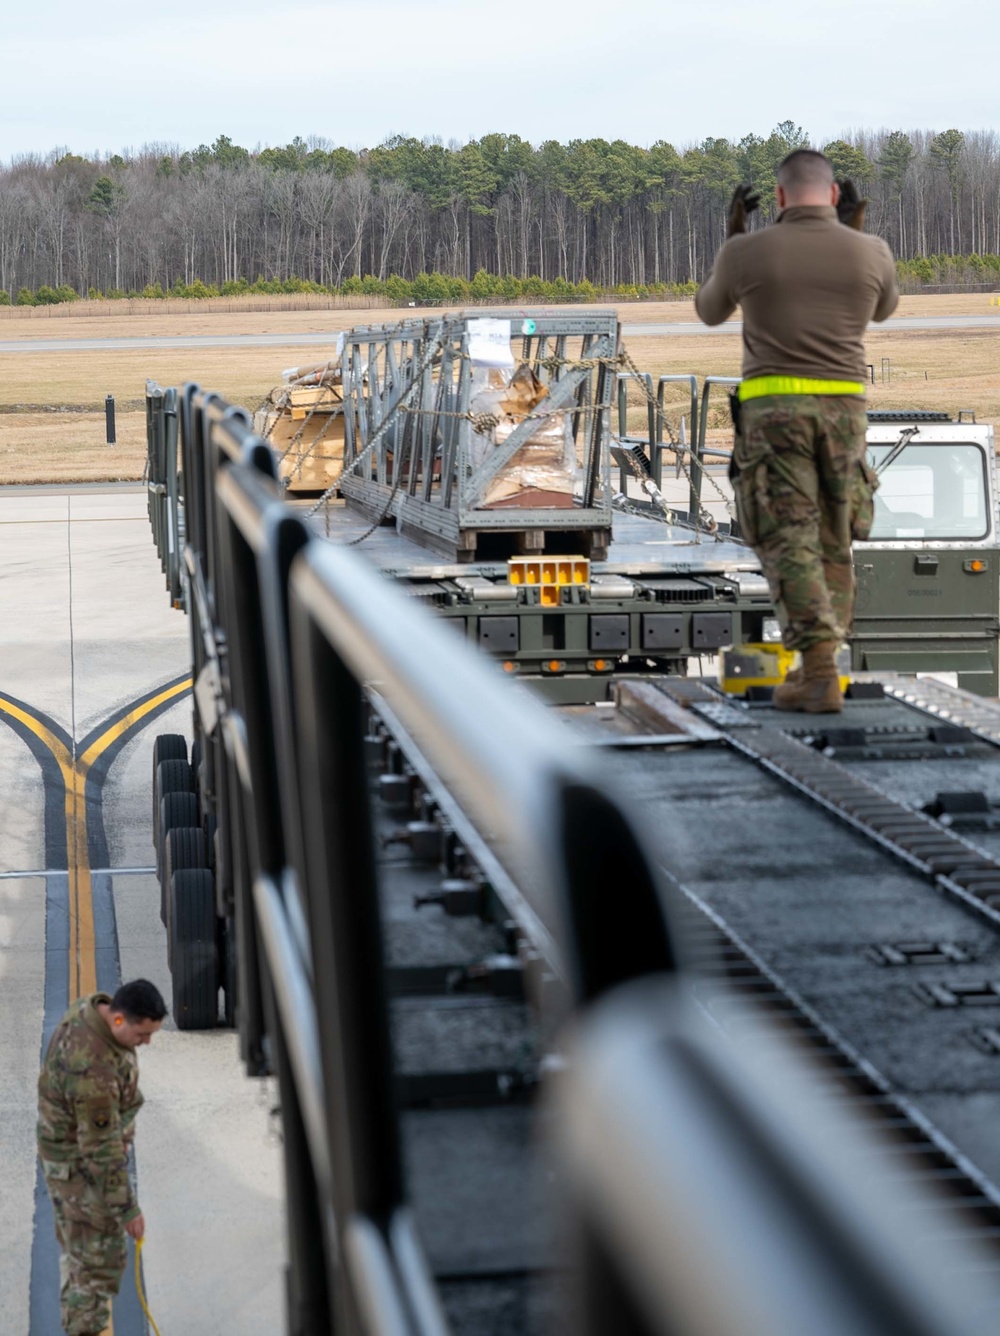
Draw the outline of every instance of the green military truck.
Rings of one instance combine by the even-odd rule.
[[[851,648],[852,671],[933,674],[951,684],[984,696],[1000,695],[1000,539],[994,430],[965,409],[954,418],[946,412],[916,410],[869,411],[868,460],[879,476],[871,538],[854,544],[857,597]],[[733,377],[707,377],[699,404],[692,388],[691,513],[699,513],[707,490],[703,484],[706,472],[713,476],[714,492],[731,494],[721,461],[729,461],[730,451],[705,445],[709,403],[717,386],[731,389],[740,383]],[[721,522],[719,532],[739,538],[738,524]],[[658,426],[653,448],[654,462],[662,448]],[[627,442],[645,448],[645,441],[630,437]]]
[[[870,540],[855,544],[854,555],[858,589],[852,646],[852,668],[877,672],[932,673],[980,695],[998,695],[998,639],[1000,635],[1000,548],[994,432],[992,426],[975,423],[974,415],[924,412],[871,412],[868,433],[868,460],[880,477]]]

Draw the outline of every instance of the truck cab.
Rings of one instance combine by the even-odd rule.
[[[998,695],[998,638],[1000,634],[1000,555],[994,434],[992,426],[976,424],[972,414],[961,413],[956,421],[943,412],[870,412],[866,457],[880,478],[870,539],[854,544],[857,599],[851,648],[853,669],[934,674],[960,687],[989,697]]]

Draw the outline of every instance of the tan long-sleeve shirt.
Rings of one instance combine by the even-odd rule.
[[[869,320],[884,321],[897,307],[898,291],[893,258],[885,241],[841,224],[833,206],[799,206],[785,209],[776,224],[755,232],[738,235],[724,242],[711,271],[695,297],[696,312],[707,325],[725,322],[739,304],[743,312],[743,378],[774,375],[857,381],[867,380],[863,339]]]

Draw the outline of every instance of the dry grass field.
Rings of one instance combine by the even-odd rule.
[[[408,313],[399,309],[331,309],[329,304],[288,311],[288,300],[278,299],[265,309],[203,310],[195,303],[152,303],[154,314],[88,313],[86,302],[70,308],[0,308],[0,342],[23,341],[25,350],[0,354],[0,484],[140,479],[145,457],[143,394],[147,377],[167,386],[193,380],[253,409],[280,378],[282,368],[320,359],[322,345],[227,348],[88,350],[32,353],[30,343],[40,339],[302,333],[333,331],[356,324],[398,320]],[[868,390],[872,407],[972,408],[980,421],[1000,423],[1000,312],[984,294],[902,297],[899,316],[997,314],[997,330],[879,331],[868,337],[868,358],[876,367],[876,383]],[[629,338],[628,348],[639,367],[653,374],[680,373],[731,375],[739,372],[740,340],[737,334]],[[617,309],[624,324],[694,321],[693,303],[687,302],[624,304]],[[118,445],[105,445],[103,402],[108,393],[115,395],[118,412]],[[710,419],[710,439],[721,440],[728,434],[721,399]],[[644,430],[645,415],[635,391],[630,393],[629,427]],[[678,393],[667,398],[674,424],[686,406]],[[73,310],[55,321],[44,312]],[[882,358],[889,359],[887,380],[882,380]]]
[[[280,380],[281,369],[311,359],[311,349],[293,346],[240,349],[116,350],[0,355],[0,483],[56,482],[139,479],[142,475],[146,455],[144,393],[147,377],[165,386],[178,386],[190,379],[217,390],[232,401],[255,408],[270,388]],[[117,445],[105,445],[104,397],[115,395]]]

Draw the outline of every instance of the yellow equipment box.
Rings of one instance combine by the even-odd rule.
[[[536,557],[516,556],[508,559],[508,582],[515,586],[532,586],[539,589],[539,603],[548,606],[558,606],[562,599],[562,588],[569,586],[588,588],[590,583],[590,559],[574,556],[562,557],[548,556]]]

